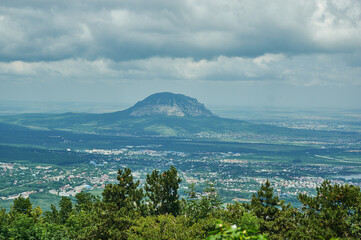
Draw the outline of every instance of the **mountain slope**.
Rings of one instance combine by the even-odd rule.
[[[161,93],[156,93],[137,103],[132,107],[126,110],[130,116],[137,116],[135,117],[148,116],[161,115],[182,117],[186,116],[191,117],[210,117],[215,116],[205,106],[197,101],[197,99],[193,98],[180,94],[175,94],[167,92]]]
[[[117,112],[100,114],[78,113],[50,114],[26,114],[7,116],[0,116],[0,122],[40,129],[63,130],[81,133],[91,133],[112,135],[137,136],[176,136],[180,137],[215,136],[214,134],[224,134],[229,137],[250,136],[256,136],[261,135],[265,136],[298,137],[327,137],[337,138],[344,134],[339,132],[313,131],[283,128],[259,124],[255,124],[238,120],[221,118],[216,116],[202,104],[195,99],[180,94],[166,93],[158,93],[152,95],[137,103],[126,110]]]

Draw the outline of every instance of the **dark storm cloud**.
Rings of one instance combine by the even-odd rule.
[[[361,48],[360,1],[218,1],[88,1],[82,0],[74,1],[22,0],[24,1],[3,0],[0,5],[0,61],[50,61],[74,58],[81,58],[92,60],[102,58],[120,61],[158,57],[205,59],[210,60],[219,56],[236,57],[255,57],[270,53],[292,55],[320,53],[347,53]]]

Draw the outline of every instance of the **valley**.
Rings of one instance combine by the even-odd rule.
[[[349,179],[342,177],[361,173],[360,150],[355,143],[350,145],[342,142],[334,143],[319,142],[297,143],[293,142],[288,144],[282,143],[243,142],[239,140],[216,140],[212,138],[172,138],[130,137],[78,134],[66,132],[30,130],[25,128],[20,131],[7,131],[10,135],[16,133],[12,138],[2,133],[0,152],[2,190],[0,188],[1,206],[9,207],[15,197],[20,195],[29,196],[35,204],[41,204],[46,210],[54,200],[66,196],[73,196],[81,190],[99,194],[106,184],[116,182],[116,170],[126,167],[133,169],[135,177],[143,183],[147,174],[154,169],[165,170],[172,164],[178,169],[182,180],[180,192],[182,197],[190,184],[194,183],[197,190],[201,191],[208,182],[213,182],[222,199],[226,202],[241,201],[249,201],[252,195],[266,179],[270,180],[278,195],[297,206],[297,194],[305,192],[312,195],[315,191],[315,187],[325,179],[331,179],[335,182],[342,184],[347,183],[357,185],[361,185],[361,179]]]
[[[248,121],[226,118],[238,113],[234,111],[220,110],[216,112],[223,117],[216,117],[206,109],[206,116],[163,116],[164,112],[151,115],[148,107],[146,116],[125,116],[126,111],[102,114],[28,114],[0,116],[0,179],[2,183],[0,191],[0,205],[7,208],[11,205],[13,199],[21,195],[30,197],[35,205],[40,204],[45,210],[49,210],[50,204],[59,201],[62,195],[74,198],[75,193],[85,191],[97,194],[101,193],[107,183],[116,183],[116,171],[125,167],[133,169],[134,177],[144,184],[146,174],[155,169],[164,171],[172,165],[176,167],[182,180],[180,194],[184,196],[190,184],[194,184],[197,191],[201,192],[209,183],[213,184],[224,202],[247,202],[265,181],[269,178],[276,194],[296,206],[300,206],[297,197],[299,193],[315,194],[315,189],[323,180],[328,179],[335,183],[361,186],[361,178],[356,177],[361,173],[361,135],[358,128],[357,117],[351,118],[349,113],[345,115],[328,112],[326,120],[319,112],[319,119],[314,119],[315,112],[269,112],[256,109],[237,115]],[[162,111],[167,108],[150,108]],[[180,115],[179,108],[175,113]]]

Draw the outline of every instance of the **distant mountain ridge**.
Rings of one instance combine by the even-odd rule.
[[[235,136],[247,136],[251,138],[262,135],[265,136],[299,137],[310,138],[310,136],[317,136],[338,137],[341,133],[304,130],[290,129],[273,126],[252,123],[240,120],[218,117],[195,99],[181,94],[175,94],[166,92],[151,95],[128,109],[121,111],[100,114],[82,113],[40,114],[35,113],[3,116],[0,116],[0,123],[7,124],[12,124],[33,129],[42,130],[50,130],[69,131],[79,133],[122,136],[146,136],[169,137],[217,137],[221,136],[233,138]]]
[[[125,111],[131,116],[139,117],[146,116],[163,115],[167,116],[188,117],[214,117],[215,115],[201,103],[199,103],[197,99],[186,96],[182,94],[176,94],[168,92],[163,92],[151,95],[143,100],[138,102],[133,106],[126,110]]]

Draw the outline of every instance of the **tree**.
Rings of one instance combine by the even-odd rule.
[[[212,215],[215,215],[216,211],[220,210],[222,202],[213,184],[207,181],[207,187],[205,188],[200,196],[197,196],[197,193],[195,192],[195,188],[193,184],[189,186],[190,191],[186,192],[188,194],[188,198],[186,203],[185,210],[186,214],[191,217],[193,221],[197,221],[200,219],[208,218]]]
[[[270,187],[271,183],[267,180],[264,185],[262,184],[260,189],[257,193],[257,195],[253,194],[252,200],[251,201],[251,205],[254,210],[254,211],[257,216],[265,221],[273,221],[275,218],[279,210],[280,209],[276,207],[281,205],[281,203],[278,196],[274,196],[273,193],[273,188]]]
[[[59,203],[60,210],[59,211],[59,216],[61,223],[63,223],[64,224],[69,217],[71,212],[72,212],[72,203],[70,199],[71,198],[66,197],[62,197],[62,198]]]
[[[96,197],[90,193],[88,193],[83,191],[79,193],[78,192],[75,196],[77,201],[77,204],[75,205],[76,211],[85,210],[87,211],[91,209],[95,203],[99,201],[99,198]]]
[[[45,221],[49,223],[59,223],[60,221],[59,217],[59,213],[55,206],[55,205],[52,204],[50,205],[51,211],[46,211],[44,214]]]
[[[250,205],[244,205],[249,209],[251,209],[260,220],[260,232],[269,234],[270,239],[277,239],[288,238],[289,233],[291,233],[295,229],[297,225],[296,220],[296,216],[298,212],[290,204],[286,205],[285,204],[284,200],[280,200],[278,196],[274,196],[273,189],[268,179],[264,184],[262,184],[260,189],[257,193],[257,195],[253,194],[252,200]]]
[[[11,209],[12,212],[17,213],[25,214],[30,216],[32,211],[32,204],[29,198],[25,198],[21,196],[17,197],[19,198],[15,198]]]
[[[331,182],[326,180],[320,186],[316,188],[317,192],[316,196],[312,197],[305,194],[300,194],[298,198],[304,206],[302,209],[304,214],[303,225],[306,229],[309,235],[319,236],[320,235],[327,239],[328,238],[335,237],[355,239],[360,238],[361,234],[361,196],[360,187],[346,184],[345,185],[331,184]]]
[[[180,204],[178,192],[179,184],[181,180],[178,176],[177,169],[172,165],[169,170],[165,171],[161,174],[159,171],[155,170],[149,175],[148,173],[146,180],[145,187],[146,195],[148,198],[149,205],[151,214],[159,215],[160,214],[165,214],[169,213],[175,216],[179,214],[180,210]]]
[[[35,222],[34,218],[33,218],[26,214],[21,214],[17,213],[19,214],[14,215],[9,225],[8,226],[8,235],[9,239],[39,239],[37,238],[36,237],[36,230],[35,226],[36,222]]]
[[[223,209],[219,212],[221,213],[220,217],[222,220],[235,225],[239,228],[245,230],[250,230],[257,231],[258,233],[260,225],[259,220],[252,211],[248,211],[243,205],[237,202],[233,204],[228,204],[225,209]]]
[[[80,211],[73,215],[71,215],[67,221],[66,225],[71,239],[82,239],[87,240],[91,239],[98,240],[100,239],[104,240],[113,239],[128,239],[126,231],[132,226],[133,219],[139,218],[139,215],[135,212],[129,212],[125,207],[118,209],[117,205],[113,203],[98,202],[94,206],[90,211]]]
[[[7,213],[6,214],[6,209],[3,209],[1,206],[0,209],[0,239],[8,239],[9,237],[8,231],[9,217]]]
[[[118,174],[117,179],[119,183],[114,185],[112,184],[108,184],[102,193],[103,197],[103,202],[108,203],[113,203],[117,205],[118,209],[124,208],[124,206],[128,210],[138,210],[142,208],[143,190],[140,188],[138,188],[139,184],[139,181],[134,182],[131,170],[132,169],[126,168],[123,170],[118,169]]]

